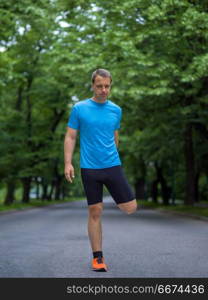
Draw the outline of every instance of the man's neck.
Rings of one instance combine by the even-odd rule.
[[[91,99],[95,101],[96,102],[100,103],[104,103],[108,100],[106,99],[102,99],[96,98],[94,95]]]

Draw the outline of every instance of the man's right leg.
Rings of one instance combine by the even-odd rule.
[[[92,269],[95,271],[107,271],[107,267],[105,263],[104,264],[104,259],[102,253],[102,228],[101,219],[103,207],[103,203],[101,202],[96,204],[90,205],[88,207],[89,216],[88,217],[88,229],[89,239],[90,241],[93,254],[94,257],[92,261]]]
[[[88,231],[89,239],[91,244],[92,252],[102,251],[102,230],[101,219],[103,207],[103,202],[102,204],[101,202],[96,204],[88,206]]]
[[[99,170],[89,169],[81,169],[81,173],[83,184],[87,199],[88,205],[88,230],[89,238],[93,254],[92,269],[96,271],[104,271],[108,270],[104,262],[102,250],[102,230],[101,219],[103,207],[102,201],[103,191],[103,184],[101,180],[102,175]]]

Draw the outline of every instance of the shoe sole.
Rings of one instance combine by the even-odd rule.
[[[108,271],[104,268],[100,268],[102,269],[92,269],[93,271],[98,272],[106,272]]]

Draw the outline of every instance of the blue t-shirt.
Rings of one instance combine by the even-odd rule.
[[[68,125],[69,127],[80,131],[80,167],[93,169],[108,168],[114,166],[121,165],[121,163],[115,142],[114,131],[120,129],[120,122],[122,114],[122,111],[120,107],[109,100],[107,100],[103,103],[99,103],[91,99],[87,99],[76,103],[73,107],[71,113],[69,117]]]

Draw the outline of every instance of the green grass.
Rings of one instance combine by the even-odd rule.
[[[140,201],[139,199],[138,204],[145,208],[159,209],[176,212],[187,213],[185,214],[190,215],[199,216],[208,217],[208,204],[207,202],[207,207],[205,206],[206,207],[189,206],[180,204],[174,205],[170,205],[166,206],[161,204],[156,204],[152,202],[142,200]]]
[[[167,206],[160,204],[156,204],[152,202],[141,200],[138,201],[139,206],[143,207],[144,208],[159,209],[176,212],[186,213],[187,215],[191,215],[208,217],[208,203],[204,201],[205,207],[188,206],[180,204]],[[36,207],[41,207],[50,205],[55,204],[82,200],[85,198],[83,197],[71,197],[65,200],[59,200],[45,201],[32,199],[29,203],[23,203],[19,201],[15,201],[13,204],[6,206],[1,202],[0,203],[0,211],[23,210],[21,209]]]
[[[27,203],[23,203],[19,201],[17,201],[13,203],[10,205],[5,206],[3,203],[0,203],[0,211],[6,211],[17,210],[21,210],[27,208],[38,207],[42,207],[54,204],[64,203],[67,202],[83,200],[85,198],[81,197],[72,197],[65,200],[55,200],[49,201],[43,200],[45,201],[40,200],[36,200],[34,199],[29,201],[31,202]]]

